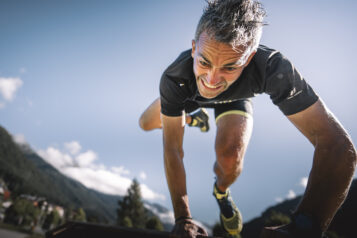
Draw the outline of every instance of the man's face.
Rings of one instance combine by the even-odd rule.
[[[243,54],[235,51],[230,44],[222,43],[210,38],[204,31],[200,36],[198,42],[192,41],[192,56],[194,60],[193,69],[196,79],[197,87],[201,96],[205,98],[214,98],[229,88],[239,77],[244,69],[249,63],[255,53],[254,51],[243,64],[239,62]]]

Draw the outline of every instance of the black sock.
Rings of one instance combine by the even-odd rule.
[[[216,198],[217,201],[220,208],[220,210],[224,217],[227,218],[233,217],[234,213],[233,211],[233,207],[230,201],[229,199],[228,201],[228,196],[225,197],[221,199]],[[216,189],[219,194],[225,194],[225,192],[221,192],[215,184]]]

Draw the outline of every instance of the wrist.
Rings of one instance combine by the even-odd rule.
[[[186,195],[177,197],[175,196],[171,196],[175,198],[172,199],[173,203],[174,215],[175,219],[176,219],[180,217],[191,217],[191,213],[189,208],[189,204],[187,193]]]
[[[180,216],[176,218],[175,219],[175,224],[178,223],[190,221],[192,221],[193,218],[189,216]]]
[[[292,222],[290,225],[290,229],[294,236],[295,237],[317,238],[323,237],[322,236],[323,232],[319,225],[318,221],[313,216],[299,212],[292,215]]]

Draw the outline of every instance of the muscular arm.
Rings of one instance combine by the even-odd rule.
[[[190,217],[191,215],[189,208],[188,199],[186,188],[186,179],[185,170],[183,162],[183,149],[182,149],[184,130],[184,116],[180,117],[169,117],[161,114],[161,118],[163,127],[163,134],[164,156],[165,167],[166,177],[170,193],[175,215],[175,218],[182,216]]]
[[[346,198],[356,165],[356,151],[349,136],[342,126],[330,111],[325,106],[320,100],[304,111],[288,116],[289,120],[304,134],[315,147],[312,170],[311,168],[307,187],[302,200],[296,211],[308,214],[316,218],[321,226],[322,230],[326,230],[335,214],[338,209]]]

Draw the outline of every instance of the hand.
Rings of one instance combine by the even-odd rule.
[[[293,238],[293,237],[288,230],[288,225],[282,225],[284,226],[270,227],[264,227],[260,236],[260,238]]]
[[[197,225],[190,219],[184,219],[186,220],[182,220],[176,223],[171,233],[175,236],[186,238],[194,238],[204,236],[208,236],[207,232],[201,227]]]

